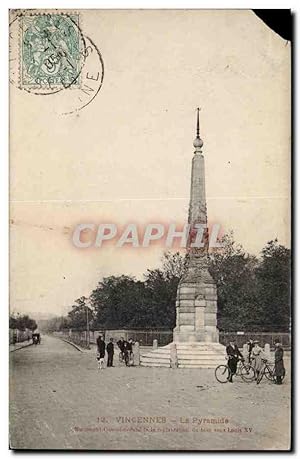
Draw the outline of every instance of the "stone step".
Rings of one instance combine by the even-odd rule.
[[[191,350],[208,351],[212,351],[210,350],[219,351],[223,351],[225,347],[221,346],[195,346],[181,345],[179,344],[175,346],[177,350],[185,350],[189,351]]]
[[[189,357],[191,358],[183,359],[179,358],[177,359],[179,363],[183,363],[183,364],[187,363],[194,362],[195,364],[203,362],[204,363],[210,363],[210,362],[218,364],[226,364],[226,362],[224,359],[220,358],[208,358],[210,359],[202,358],[197,358]]]
[[[208,351],[202,352],[197,352],[193,351],[187,352],[183,352],[178,350],[177,353],[177,355],[183,358],[193,355],[197,356],[197,355],[201,356],[203,355],[207,357],[221,357],[225,358],[225,354],[221,354],[221,352],[206,352]]]
[[[141,358],[150,358],[154,356],[158,358],[165,359],[170,359],[170,353],[166,354],[161,354],[153,352],[151,355],[151,353],[143,354],[140,355]]]
[[[218,365],[226,363],[225,356],[225,347],[218,343],[176,343],[178,368],[190,368],[199,369],[204,368],[211,369],[215,369]],[[171,353],[171,346],[168,345],[160,348],[150,350],[141,354],[141,365],[151,367],[171,367],[170,357]]]
[[[148,367],[161,367],[170,368],[170,363],[162,363],[150,362],[144,363],[142,360],[140,363],[141,366]]]
[[[155,351],[155,354],[160,355],[170,355],[170,349],[166,349],[160,348],[162,349],[153,349],[150,351],[144,352],[146,351],[142,352],[141,351],[141,355],[146,355],[153,354]]]
[[[170,363],[170,358],[166,359],[162,359],[156,356],[151,356],[153,357],[141,357],[140,361],[144,363],[150,362],[161,363]]]
[[[190,354],[192,355],[187,356],[189,355],[184,356],[178,355],[177,356],[178,361],[187,361],[192,360],[199,361],[197,360],[212,361],[220,361],[225,363],[226,361],[224,357],[219,355],[208,355],[210,356],[204,355],[194,355]]]
[[[181,368],[193,368],[195,370],[199,370],[204,369],[209,370],[213,370],[215,369],[217,365],[206,363],[202,363],[201,365],[197,364],[199,365],[183,364],[185,365],[179,364],[178,366],[179,370]]]

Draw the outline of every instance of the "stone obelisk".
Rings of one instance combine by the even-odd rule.
[[[195,243],[195,239],[197,224],[203,226],[207,225],[207,212],[205,188],[205,164],[204,157],[202,152],[203,142],[200,137],[199,120],[199,107],[197,110],[197,124],[196,137],[193,144],[195,149],[192,161],[191,186],[188,222],[190,226],[190,230],[187,247],[187,270],[180,282],[177,290],[176,311],[176,327],[173,331],[173,336],[174,342],[219,342],[217,323],[217,292],[215,283],[208,270],[208,229],[204,230],[203,239],[203,247],[194,247]]]

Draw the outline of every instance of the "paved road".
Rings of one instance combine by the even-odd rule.
[[[260,385],[237,382],[223,385],[215,382],[213,370],[176,370],[168,369],[116,367],[98,371],[94,351],[81,353],[70,345],[53,337],[43,337],[42,344],[11,353],[10,378],[11,390],[10,419],[11,446],[15,448],[80,449],[253,449],[286,449],[289,444],[289,401],[290,389],[289,376],[283,386],[276,386],[264,380]]]

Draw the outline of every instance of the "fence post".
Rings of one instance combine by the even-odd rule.
[[[139,366],[140,364],[140,346],[138,341],[136,341],[134,345],[134,364],[135,366]]]
[[[159,340],[155,339],[153,341],[153,349],[157,349],[158,347],[158,341]]]
[[[171,343],[170,348],[170,360],[171,368],[178,368],[178,363],[177,352],[176,345],[175,343]]]

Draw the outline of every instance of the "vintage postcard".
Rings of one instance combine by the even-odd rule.
[[[20,450],[225,451],[288,451],[291,447],[291,363],[292,358],[290,209],[291,203],[291,36],[282,27],[291,12],[282,9],[278,30],[262,10],[176,10],[26,9],[9,11],[10,129],[10,313],[9,322],[10,390],[10,448]]]

